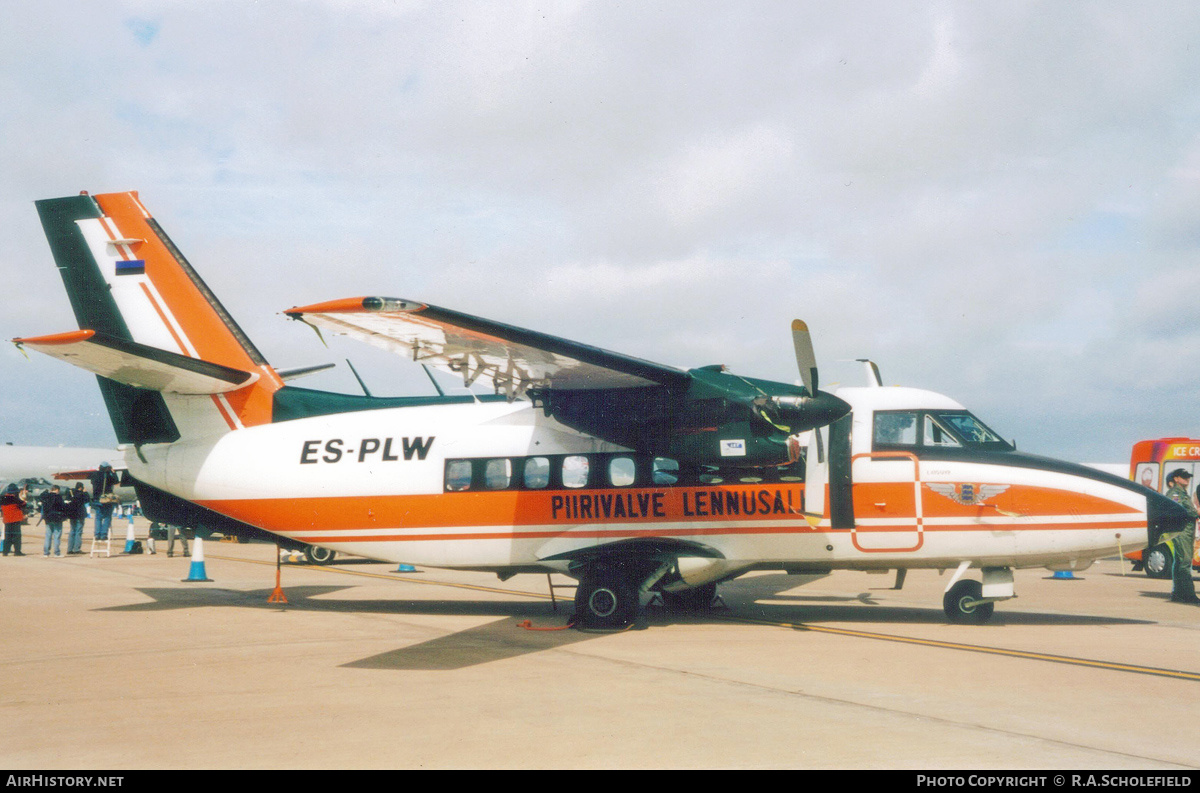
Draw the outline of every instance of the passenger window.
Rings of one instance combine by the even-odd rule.
[[[460,491],[469,489],[472,477],[472,465],[470,460],[453,460],[447,462],[446,471],[446,490],[451,491]]]
[[[542,457],[535,457],[526,459],[524,469],[524,487],[531,489],[544,489],[550,482],[550,463],[548,458]]]
[[[630,458],[626,457],[617,457],[611,459],[609,465],[609,480],[612,486],[617,487],[624,487],[634,484],[636,472],[634,461]]]
[[[654,485],[675,485],[679,480],[679,465],[678,461],[668,458],[663,458],[659,457],[654,459],[652,467],[652,480]]]
[[[487,461],[485,467],[485,485],[487,489],[492,490],[506,489],[509,485],[511,480],[511,461],[507,459],[493,459]]]
[[[565,457],[562,462],[562,482],[564,487],[571,488],[582,488],[587,485],[589,474],[589,461],[587,457],[577,455]]]
[[[917,442],[917,414],[913,412],[877,412],[874,417],[874,427],[873,440],[875,445],[900,445],[915,446]]]

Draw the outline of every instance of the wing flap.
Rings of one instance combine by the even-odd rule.
[[[529,388],[572,390],[643,387],[656,385],[683,386],[690,376],[683,370],[616,353],[553,336],[409,300],[394,298],[368,297],[339,300],[286,310],[285,315],[334,332],[349,336],[462,377],[466,386],[482,378],[511,396],[523,394]]]
[[[197,359],[138,343],[120,339],[92,330],[80,330],[61,334],[12,340],[17,346],[30,348],[80,367],[113,381],[148,390],[191,395],[207,395],[231,392],[249,385],[258,379],[258,374]]]

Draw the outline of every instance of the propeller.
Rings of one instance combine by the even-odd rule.
[[[791,326],[794,346],[798,369],[803,383],[810,396],[816,396],[818,385],[818,371],[810,332],[806,323],[799,319],[794,319]]]
[[[851,407],[838,397],[819,390],[819,376],[810,331],[805,321],[795,319],[792,323],[792,334],[798,369],[808,396],[769,396],[764,399],[773,409],[776,419],[773,423],[787,425],[791,432],[799,432],[827,425],[847,414]]]

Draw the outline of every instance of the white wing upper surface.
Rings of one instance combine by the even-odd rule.
[[[492,383],[497,391],[513,397],[522,395],[530,388],[569,390],[627,388],[660,385],[682,385],[689,377],[685,371],[544,334],[412,301],[390,298],[351,298],[287,310],[286,315],[334,333],[346,335],[462,377],[467,386],[481,379]]]

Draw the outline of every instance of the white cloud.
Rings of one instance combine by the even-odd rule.
[[[794,315],[810,321],[828,378],[858,382],[857,365],[837,374],[839,358],[874,356],[890,381],[937,388],[990,413],[1028,447],[1076,458],[1119,458],[1130,433],[1197,432],[1173,405],[1196,390],[1194,294],[1200,201],[1197,127],[1200,13],[1189,4],[865,2],[843,4],[599,3],[258,2],[110,2],[17,4],[0,34],[0,170],[0,207],[7,221],[0,268],[21,289],[3,321],[8,336],[59,330],[72,322],[30,201],[54,195],[135,188],[270,358],[289,366],[323,354],[311,336],[274,313],[291,304],[354,294],[390,294],[434,302],[673,364],[726,363],[745,373],[793,379],[786,325]],[[10,389],[3,408],[45,435],[62,424],[38,414],[54,401],[37,389]],[[1180,363],[1162,351],[1182,344]],[[95,434],[62,442],[103,443]]]

